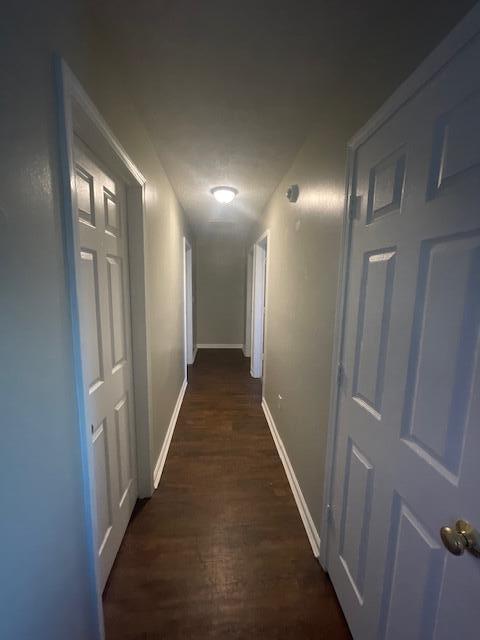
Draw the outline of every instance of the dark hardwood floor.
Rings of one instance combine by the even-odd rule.
[[[260,406],[261,383],[249,377],[249,362],[238,350],[203,350],[198,352],[195,366],[189,368],[189,383],[159,487],[152,499],[138,503],[104,593],[104,606],[107,640],[212,639],[344,639],[350,636],[330,582],[314,558],[284,472]]]

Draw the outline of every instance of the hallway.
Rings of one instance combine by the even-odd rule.
[[[189,367],[189,383],[159,487],[151,500],[138,503],[103,595],[107,640],[141,640],[188,638],[268,639],[349,638],[349,633],[330,582],[314,559],[298,512],[261,408],[261,382],[249,376],[248,361],[239,350],[199,350],[194,367]]]

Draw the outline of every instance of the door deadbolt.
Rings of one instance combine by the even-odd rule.
[[[445,526],[440,529],[440,533],[442,541],[447,550],[454,555],[464,555],[465,549],[477,557],[480,557],[480,534],[469,522],[462,520],[458,520],[455,524],[455,528]]]

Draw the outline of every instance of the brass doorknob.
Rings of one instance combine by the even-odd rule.
[[[469,522],[462,520],[457,520],[454,530],[448,526],[441,527],[440,532],[442,542],[449,552],[455,555],[463,555],[466,550],[480,558],[480,534]]]

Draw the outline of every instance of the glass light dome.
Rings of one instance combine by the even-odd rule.
[[[217,186],[219,187],[212,188],[211,192],[214,197],[219,203],[226,204],[232,202],[235,197],[237,196],[238,192],[235,188],[226,186]]]

